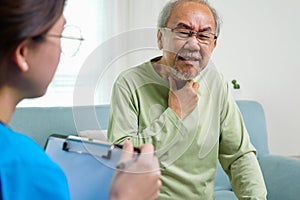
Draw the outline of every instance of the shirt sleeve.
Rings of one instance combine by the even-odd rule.
[[[224,104],[224,109],[221,115],[221,133],[220,138],[219,159],[222,166],[224,170],[227,174],[231,182],[232,187],[235,193],[239,199],[266,199],[266,194],[267,194],[265,185],[261,170],[256,157],[256,150],[250,141],[248,133],[244,124],[242,116],[234,99],[228,94]]]

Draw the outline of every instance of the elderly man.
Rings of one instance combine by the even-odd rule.
[[[109,141],[116,143],[122,143],[128,138],[137,146],[149,142],[154,144],[162,169],[162,183],[160,199],[214,199],[214,182],[218,159],[229,177],[236,196],[240,199],[266,199],[266,190],[263,178],[255,155],[256,151],[251,143],[240,112],[231,94],[227,83],[209,60],[216,45],[220,29],[220,20],[215,10],[206,1],[196,0],[178,0],[167,3],[161,12],[158,22],[158,29],[157,36],[159,49],[163,50],[163,55],[121,73],[114,85],[112,96],[111,111],[108,133]]]

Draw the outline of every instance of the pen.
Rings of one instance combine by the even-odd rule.
[[[123,169],[127,168],[132,164],[137,161],[139,154],[135,154],[137,155],[134,155],[134,157],[126,161],[120,163],[115,167],[118,169]]]

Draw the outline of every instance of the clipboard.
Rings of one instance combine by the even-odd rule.
[[[59,165],[64,172],[67,178],[71,200],[90,200],[109,199],[109,194],[111,182],[115,171],[115,168],[121,156],[122,149],[117,147],[116,146],[106,142],[72,135],[66,136],[64,135],[54,134],[49,137],[45,146],[45,150],[51,159]]]

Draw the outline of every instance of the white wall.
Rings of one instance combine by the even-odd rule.
[[[266,0],[262,1],[258,0],[231,0],[223,1],[211,0],[212,3],[219,12],[223,20],[223,24],[221,36],[213,57],[213,61],[229,80],[236,78],[241,84],[242,97],[245,98],[255,99],[261,102],[265,108],[269,138],[269,145],[271,153],[286,155],[300,155],[300,149],[299,142],[300,140],[300,132],[298,128],[300,117],[300,90],[297,83],[299,79],[300,69],[300,21],[300,14],[299,10],[300,6],[300,1],[294,0],[281,1],[279,0]]]

